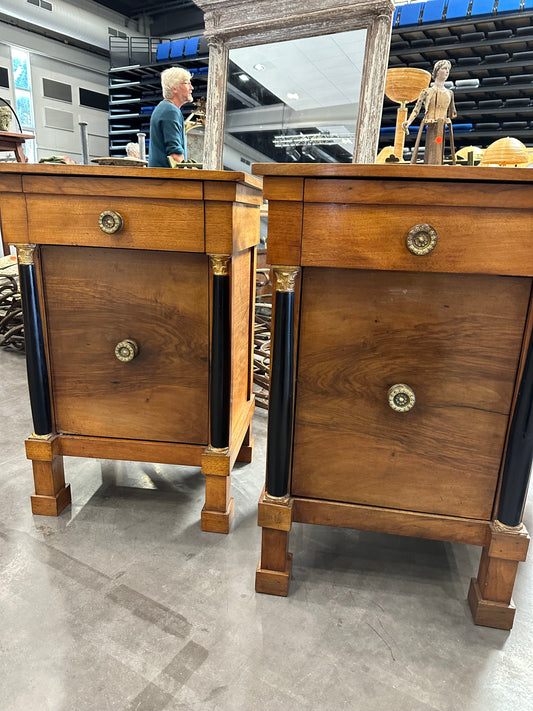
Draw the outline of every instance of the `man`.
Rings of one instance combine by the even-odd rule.
[[[149,167],[170,167],[168,157],[169,155],[177,162],[187,161],[186,141],[183,114],[180,106],[193,100],[191,78],[191,73],[182,68],[172,67],[162,71],[161,80],[163,99],[153,111],[150,122]]]

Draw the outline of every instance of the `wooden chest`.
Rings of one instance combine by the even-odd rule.
[[[264,176],[264,192],[269,204],[268,260],[276,274],[269,415],[266,488],[259,505],[259,523],[263,528],[262,554],[256,578],[257,591],[287,595],[290,566],[286,537],[293,521],[358,528],[476,544],[483,547],[480,574],[472,582],[469,598],[476,623],[509,628],[514,616],[511,594],[518,561],[525,558],[529,538],[521,519],[533,449],[532,382],[533,173],[522,169],[353,165],[255,165],[254,173]]]
[[[235,460],[252,460],[251,420],[254,402],[251,386],[255,253],[259,237],[259,214],[262,197],[260,180],[236,172],[66,166],[4,166],[0,175],[0,205],[4,240],[17,244],[24,307],[30,391],[35,432],[26,442],[27,455],[33,462],[35,489],[32,512],[56,516],[70,501],[70,489],[64,483],[62,455],[148,461],[200,466],[206,477],[206,500],[202,515],[203,530],[228,532],[233,514],[233,500],[230,496],[230,472]]]

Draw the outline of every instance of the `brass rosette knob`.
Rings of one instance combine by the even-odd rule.
[[[119,342],[115,347],[115,355],[118,360],[122,362],[128,362],[134,359],[137,355],[139,351],[138,346],[136,342],[130,339],[126,339]]]
[[[430,224],[419,224],[412,227],[409,231],[406,238],[406,245],[408,249],[413,255],[420,256],[424,256],[430,253],[435,247],[438,240],[438,235],[435,229]]]
[[[415,394],[411,387],[403,383],[399,383],[390,387],[388,391],[388,401],[390,408],[397,412],[407,412],[413,408],[416,401]]]
[[[122,216],[118,212],[111,210],[105,210],[98,216],[98,225],[103,232],[107,234],[113,234],[122,230],[124,223]]]

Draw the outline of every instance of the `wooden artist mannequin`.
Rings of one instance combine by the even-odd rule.
[[[407,121],[403,122],[402,127],[407,135],[409,131],[409,126],[418,114],[423,104],[425,113],[420,125],[412,156],[411,163],[417,163],[418,151],[424,127],[426,127],[426,133],[424,159],[424,163],[428,164],[439,165],[443,164],[445,131],[447,126],[449,131],[451,152],[455,164],[455,154],[451,118],[455,118],[457,114],[454,103],[453,93],[443,85],[449,76],[451,64],[448,60],[439,60],[434,66],[432,75],[434,82],[431,86],[421,91],[418,99]]]

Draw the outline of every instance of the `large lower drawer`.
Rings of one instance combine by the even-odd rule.
[[[209,314],[209,281],[208,256],[196,254],[80,247],[42,246],[40,250],[55,424],[57,432],[81,435],[204,444],[208,441]],[[116,357],[115,348],[121,341],[134,341],[138,354],[125,362]]]
[[[297,496],[480,519],[491,519],[531,288],[531,279],[474,275],[429,274],[304,268],[302,273],[293,464],[291,494]],[[413,409],[398,413],[389,405],[389,389],[396,384],[407,384],[416,395]]]

